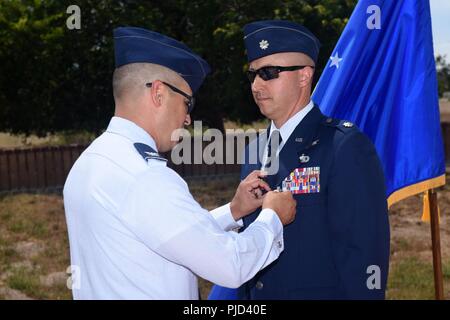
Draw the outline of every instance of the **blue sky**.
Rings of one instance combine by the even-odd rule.
[[[431,16],[432,20],[433,36],[434,51],[435,55],[446,55],[447,62],[450,62],[450,0],[430,0]]]

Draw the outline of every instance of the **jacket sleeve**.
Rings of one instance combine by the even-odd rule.
[[[329,225],[335,264],[347,298],[352,299],[384,299],[389,265],[390,235],[384,176],[382,168],[374,146],[364,134],[355,129],[344,134],[337,132],[340,137],[334,141],[334,159],[331,171],[328,194]]]
[[[254,276],[257,272],[275,260],[284,249],[283,240],[283,227],[276,213],[270,209],[264,209],[258,219],[242,233],[225,232],[207,210],[203,209],[191,195],[185,182],[169,168],[154,168],[139,178],[129,192],[123,208],[120,210],[123,214],[121,218],[125,224],[135,236],[151,250],[173,263],[184,266],[199,276],[210,281],[226,287],[235,288]]]

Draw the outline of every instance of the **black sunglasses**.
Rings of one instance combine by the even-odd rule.
[[[279,73],[285,71],[291,71],[303,69],[303,68],[308,67],[314,68],[314,66],[304,65],[300,66],[285,66],[287,67],[279,66],[266,66],[261,68],[257,70],[249,70],[246,72],[247,76],[251,83],[253,83],[256,77],[258,74],[260,78],[265,81],[271,80],[279,77]]]
[[[194,97],[187,94],[181,90],[170,84],[163,81],[160,81],[167,86],[172,90],[177,93],[183,96],[188,100],[186,101],[185,101],[188,111],[187,109],[187,113],[190,114],[191,113],[194,107],[195,103],[195,99]],[[146,86],[150,88],[152,85],[151,81],[150,83],[146,83]]]

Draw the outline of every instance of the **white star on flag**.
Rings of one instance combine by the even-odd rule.
[[[330,58],[331,62],[330,67],[336,66],[336,68],[339,68],[339,63],[342,59],[343,58],[339,58],[338,53],[337,51],[335,55],[336,56],[331,56]]]

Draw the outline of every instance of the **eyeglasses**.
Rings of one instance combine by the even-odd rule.
[[[170,84],[163,81],[160,81],[164,84],[170,88],[170,89],[186,98],[187,100],[185,103],[187,107],[187,112],[189,115],[192,111],[194,107],[195,103],[195,99],[194,97],[187,94],[181,90]],[[150,88],[152,85],[151,81],[150,83],[146,83],[146,86]]]
[[[285,71],[291,71],[303,69],[303,68],[308,67],[314,68],[314,66],[304,65],[300,66],[285,66],[287,67],[279,66],[266,66],[261,68],[257,70],[249,70],[246,72],[247,76],[251,83],[253,83],[256,77],[258,74],[260,78],[265,81],[271,80],[279,77],[279,73]]]

